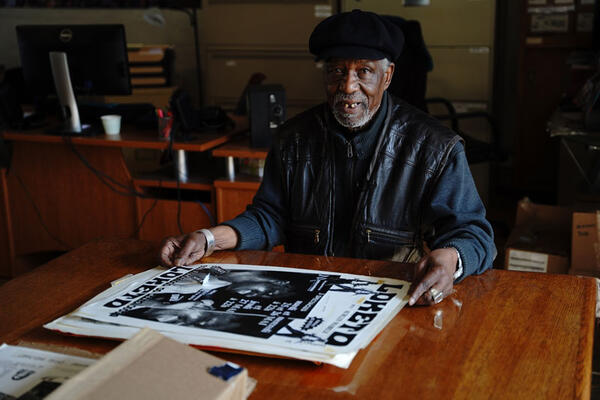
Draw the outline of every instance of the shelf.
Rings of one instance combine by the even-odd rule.
[[[69,140],[74,144],[79,145],[109,147],[148,149],[164,150],[168,148],[168,142],[159,140],[155,131],[151,130],[141,130],[133,128],[129,126],[124,126],[120,135],[109,135],[101,134],[93,136],[75,136],[65,137],[57,135],[50,135],[45,133],[40,130],[24,131],[7,131],[2,135],[5,140],[45,143],[62,143]],[[240,128],[224,132],[197,133],[192,135],[193,139],[185,142],[173,142],[173,150],[182,150],[198,152],[202,152],[210,150],[229,141],[233,138],[241,133]]]
[[[213,187],[211,178],[199,176],[191,176],[187,182],[177,182],[174,175],[174,168],[171,164],[170,166],[163,168],[153,172],[144,173],[134,177],[133,182],[136,187],[150,187],[161,188],[193,190],[212,191]]]
[[[145,179],[134,179],[134,185],[142,187],[149,187],[176,188],[191,190],[197,190],[210,191],[213,187],[211,183],[205,182],[201,180],[191,180],[187,182],[180,182],[178,185],[175,180]]]
[[[257,177],[237,175],[234,181],[225,178],[214,180],[213,184],[215,188],[232,189],[241,189],[256,190],[260,187],[261,179]]]
[[[267,148],[254,148],[250,147],[249,138],[245,138],[231,141],[223,145],[212,150],[213,157],[226,157],[243,158],[266,159],[269,149]]]

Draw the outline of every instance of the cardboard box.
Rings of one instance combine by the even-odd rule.
[[[246,399],[253,387],[252,381],[245,369],[226,381],[209,373],[208,368],[224,365],[226,361],[168,338],[150,329],[144,329],[134,337],[120,345],[97,362],[64,383],[48,396],[48,400],[59,399],[103,400],[112,399],[201,399],[236,400]]]
[[[571,210],[563,207],[534,204],[526,198],[518,202],[515,226],[507,242],[505,261],[505,268],[509,270],[555,273],[567,273],[569,268],[569,253],[571,229]]]
[[[573,213],[572,230],[571,255],[571,265],[570,274],[583,275],[588,275],[600,277],[600,245],[598,241],[600,237],[598,230],[600,226],[598,222],[600,217],[600,211],[586,213],[580,212]]]

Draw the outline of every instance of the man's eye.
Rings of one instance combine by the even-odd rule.
[[[358,71],[362,74],[367,74],[371,72],[372,71],[368,68],[362,68]]]

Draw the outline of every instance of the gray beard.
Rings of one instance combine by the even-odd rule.
[[[341,93],[337,93],[334,98],[332,113],[337,122],[342,126],[348,129],[355,130],[359,129],[367,125],[372,118],[376,113],[379,107],[371,112],[368,107],[367,102],[367,98],[361,94],[355,95],[349,95]],[[343,101],[360,102],[359,107],[364,107],[365,111],[360,119],[356,120],[352,120],[352,115],[339,110],[335,105],[336,104]]]

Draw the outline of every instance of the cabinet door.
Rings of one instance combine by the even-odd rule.
[[[323,0],[281,1],[251,1],[247,0],[229,1],[217,1],[211,0],[203,9],[201,15],[202,40],[210,46],[243,48],[247,47],[290,48],[294,47],[302,50],[306,50],[309,37],[314,27],[333,12],[329,1]]]
[[[251,202],[261,182],[234,182],[222,180],[214,181],[218,223],[231,219],[242,213]]]
[[[358,8],[386,15],[395,15],[410,20],[420,21],[426,45],[431,46],[493,46],[494,37],[495,0],[432,0],[428,6],[405,6],[403,1],[375,0],[343,0],[343,11],[349,11]]]
[[[138,199],[138,208],[137,212],[138,220],[138,226],[143,222],[139,230],[138,237],[143,240],[154,241],[159,241],[168,236],[177,235],[181,234],[178,224],[178,202],[174,200],[150,199]],[[196,202],[186,201],[180,201],[180,207],[179,220],[183,233],[187,233],[199,229],[211,226],[211,220],[206,211],[213,213],[212,204],[204,203],[204,207],[200,204]]]
[[[323,79],[322,64],[314,62],[313,57],[307,53],[290,51],[283,52],[247,51],[236,51],[216,49],[209,49],[207,60],[207,73],[210,78],[207,82],[207,99],[209,103],[224,107],[236,105],[251,76],[255,73],[263,73],[266,77],[263,83],[268,84],[273,83],[282,84],[285,90],[287,108],[293,112],[287,112],[288,118],[301,110],[305,109],[325,101],[325,91],[323,85]]]
[[[62,143],[44,143],[41,138],[38,142],[34,141],[14,140],[12,144],[13,155],[10,169],[7,177],[8,194],[11,214],[13,218],[12,228],[16,256],[40,252],[69,250],[101,237],[131,237],[135,227],[135,203],[131,196],[126,196],[109,189],[101,181],[96,174],[82,163],[80,156],[90,165],[125,186],[129,185],[131,179],[119,147],[76,145],[72,148]]]

